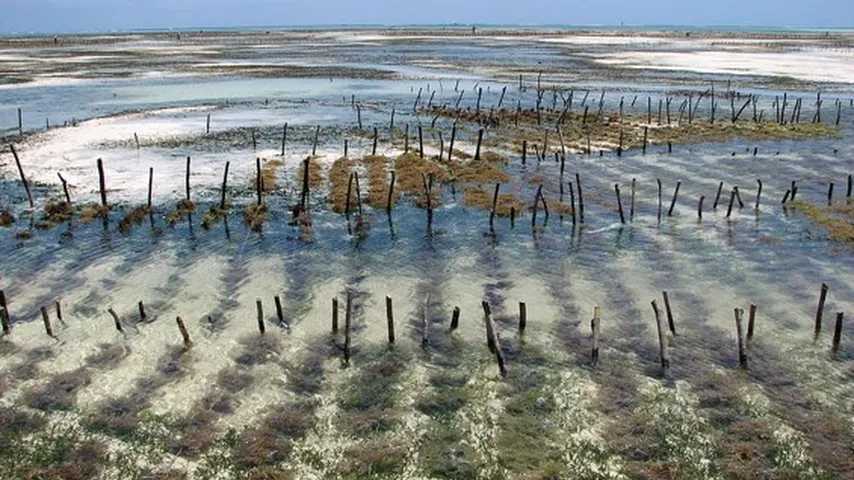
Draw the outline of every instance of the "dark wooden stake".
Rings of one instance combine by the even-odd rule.
[[[349,364],[350,357],[351,335],[352,297],[350,292],[348,289],[346,297],[345,324],[345,336],[344,349],[343,351],[345,364]]]
[[[70,207],[71,203],[71,200],[68,188],[67,182],[61,174],[61,173],[57,172],[58,178],[60,179],[63,189],[66,200],[66,202]]]
[[[102,207],[107,208],[107,201],[105,180],[104,173],[102,158],[97,159],[97,166],[99,177],[100,194],[101,198]]]
[[[748,320],[747,335],[746,339],[749,344],[753,337],[757,307],[755,304],[751,304],[749,308]]]
[[[713,205],[713,210],[716,210],[717,206],[718,206],[722,191],[724,184],[722,180],[719,184]]]
[[[285,156],[285,150],[287,138],[288,125],[287,121],[283,127],[283,132],[281,144],[281,156]]]
[[[484,312],[484,318],[487,334],[487,343],[491,352],[495,354],[501,376],[506,378],[507,372],[505,362],[496,331],[492,319],[489,304],[484,300],[482,304]]]
[[[10,144],[9,146],[15,160],[19,174],[25,190],[28,200],[30,208],[34,208],[34,203],[32,195],[30,189],[28,181],[25,175],[19,158],[14,145]]]
[[[260,206],[263,202],[263,189],[262,182],[261,165],[261,161],[260,157],[256,157],[256,187],[257,205]]]
[[[338,316],[339,314],[338,301],[337,297],[332,299],[332,333],[334,334],[338,332]]]
[[[755,203],[755,210],[758,211],[760,206],[760,202],[763,185],[761,179],[757,179],[758,188]]]
[[[736,326],[737,340],[738,352],[739,366],[743,369],[747,369],[747,357],[744,346],[743,327],[743,309],[739,308],[735,308],[734,310]]]
[[[460,312],[460,308],[456,305],[452,313],[452,317],[450,327],[450,331],[452,332],[458,328],[459,324]]]
[[[701,196],[698,203],[698,220],[702,220],[703,203],[705,198],[705,196]]]
[[[54,337],[54,335],[48,314],[46,308],[43,306],[40,308],[45,329],[46,332],[49,337]]]
[[[670,367],[670,361],[665,338],[665,334],[659,310],[655,300],[654,299],[651,303],[654,312],[657,328],[660,350],[660,362],[664,375],[666,376]]]
[[[519,331],[520,335],[523,334],[526,328],[527,320],[527,310],[525,302],[519,302]]]
[[[832,347],[831,352],[834,357],[836,357],[838,353],[841,341],[842,328],[843,320],[843,312],[838,312],[836,318]]]
[[[827,295],[829,288],[825,283],[822,283],[821,288],[819,300],[815,317],[814,340],[817,340],[821,332],[823,315],[824,308]]]
[[[636,183],[636,179],[632,178],[631,186],[630,207],[630,216],[629,214],[630,221],[634,221],[633,220],[635,208],[635,203]]]
[[[177,324],[182,337],[183,343],[185,349],[190,349],[193,344],[190,338],[189,334],[183,321],[179,315],[176,319]]]
[[[663,291],[663,296],[668,323],[669,331],[670,329],[671,334],[676,335],[674,318],[673,317],[668,295],[667,291]]]
[[[261,299],[256,299],[257,321],[260,334],[264,335],[266,330],[265,323],[262,301]]]
[[[395,183],[396,178],[395,171],[392,171],[387,200],[387,204],[386,209],[388,216],[391,212],[392,201]]]
[[[598,365],[599,357],[600,323],[600,306],[594,306],[593,317],[591,321],[592,337],[592,352],[591,356],[592,364],[594,367]]]
[[[186,174],[185,178],[186,200],[189,202],[191,199],[191,188],[190,184],[191,164],[191,158],[189,155],[186,160]],[[260,163],[260,158],[259,161]]]
[[[108,312],[111,316],[113,318],[115,327],[120,333],[124,333],[123,326],[119,317],[112,307],[107,309]]]
[[[580,174],[576,172],[576,185],[578,192],[579,218],[579,222],[583,224],[584,222],[584,207],[582,191],[582,186],[580,180]]]
[[[672,199],[670,207],[668,211],[668,216],[672,216],[677,200],[679,190],[681,185],[681,181],[677,181],[677,182]]]
[[[389,344],[394,344],[395,340],[394,320],[392,302],[392,298],[387,295],[385,300],[386,306],[386,311],[388,330],[388,338]]]
[[[226,208],[226,200],[227,184],[230,162],[227,161],[225,166],[221,191],[220,209],[223,210]]]
[[[492,206],[489,222],[490,222],[490,229],[493,229],[494,225],[494,218],[496,214],[497,203],[499,192],[500,187],[500,183],[496,183],[494,191]]]
[[[621,199],[620,191],[618,183],[614,185],[618,208],[621,224],[625,224],[625,220],[624,215]]]
[[[283,311],[281,300],[279,295],[274,296],[274,301],[278,320],[280,326],[286,326]]]
[[[143,301],[140,300],[138,303],[139,318],[140,320],[138,321],[142,322],[146,321],[147,317],[146,315],[144,306]],[[59,306],[57,302],[57,311]]]

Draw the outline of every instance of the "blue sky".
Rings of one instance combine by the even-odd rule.
[[[193,27],[227,27],[273,25],[467,23],[605,25],[708,25],[822,27],[837,28],[854,27],[854,1],[850,0],[497,0],[309,0],[0,0],[0,33],[102,31],[144,28]]]

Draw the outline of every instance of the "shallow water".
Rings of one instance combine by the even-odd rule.
[[[298,164],[311,150],[315,124],[323,127],[318,151],[325,169],[339,156],[348,138],[351,158],[369,153],[372,127],[379,128],[381,153],[401,153],[401,132],[390,142],[389,114],[395,108],[397,128],[412,124],[410,145],[417,149],[416,121],[425,126],[428,150],[437,148],[434,132],[450,130],[450,122],[412,114],[415,95],[436,89],[434,104],[455,102],[456,69],[416,70],[404,64],[401,80],[196,78],[99,81],[69,86],[22,87],[0,90],[0,103],[60,120],[78,118],[80,125],[32,135],[18,148],[29,178],[52,185],[36,189],[37,205],[59,194],[54,177],[59,169],[71,183],[74,202],[97,201],[95,158],[104,159],[113,210],[106,222],[77,220],[18,239],[30,216],[12,161],[3,153],[2,205],[19,218],[11,228],[0,228],[0,244],[8,254],[0,278],[12,319],[13,333],[3,339],[3,404],[29,409],[28,396],[69,371],[88,380],[71,393],[70,417],[84,422],[108,401],[134,400],[153,416],[191,419],[215,397],[232,406],[193,426],[222,437],[229,428],[251,430],[296,408],[307,408],[307,432],[288,430],[286,458],[274,465],[319,478],[335,475],[356,479],[362,469],[385,464],[358,449],[361,441],[400,460],[385,473],[389,478],[510,478],[558,470],[569,478],[601,464],[604,478],[639,475],[662,466],[687,478],[730,477],[728,444],[744,440],[731,424],[748,420],[768,429],[796,432],[772,448],[804,448],[806,460],[793,466],[767,454],[767,467],[807,478],[819,469],[838,479],[851,474],[851,466],[835,458],[854,439],[854,396],[850,321],[842,327],[843,347],[836,361],[827,355],[835,312],[854,311],[854,258],[848,245],[830,240],[823,230],[779,203],[792,180],[798,180],[800,198],[821,204],[831,180],[841,203],[854,156],[850,109],[844,108],[839,138],[792,141],[735,141],[665,147],[600,156],[568,155],[564,185],[580,172],[586,206],[583,226],[553,212],[533,230],[529,211],[514,220],[498,218],[491,234],[487,212],[463,206],[461,187],[442,186],[442,204],[428,229],[426,212],[405,199],[390,214],[366,206],[367,234],[352,236],[345,217],[328,210],[325,188],[311,193],[313,231],[309,242],[291,225],[288,208],[299,198]],[[252,158],[276,158],[284,121],[292,128],[276,192],[265,197],[271,213],[260,233],[246,228],[240,210],[254,200]],[[559,165],[551,158],[522,166],[517,152],[507,152],[511,180],[501,188],[531,203],[536,188],[529,180],[542,175],[548,201],[560,197]],[[662,306],[661,291],[669,292],[677,333],[669,341],[673,364],[668,379],[661,379],[652,299]],[[749,351],[750,369],[738,370],[733,309],[758,305],[757,332]],[[125,209],[145,202],[147,168],[155,167],[155,213],[126,234],[117,230]],[[606,110],[618,108],[620,95],[659,98],[669,87],[665,81],[647,88],[587,77],[583,83],[607,85]],[[230,161],[232,211],[226,221],[203,229],[201,215],[217,201],[224,162]],[[482,300],[490,304],[510,373],[502,380],[485,344]],[[169,226],[163,217],[183,195],[185,157],[190,155],[196,213]],[[483,105],[496,105],[504,83],[497,79],[467,77],[460,82],[464,105],[475,106],[474,86],[484,87]],[[594,305],[602,311],[600,366],[590,368],[590,322]],[[821,282],[830,285],[821,338],[813,344],[813,320]],[[627,217],[631,179],[637,183],[634,217],[620,224],[612,186],[620,184]],[[353,300],[352,356],[347,367],[342,360],[347,292]],[[246,126],[261,133],[255,150],[247,137],[219,142],[215,134]],[[396,350],[387,351],[385,296],[394,300]],[[535,75],[528,72],[528,92],[508,88],[506,104],[532,103]],[[459,54],[476,60],[484,46],[468,50],[449,46],[440,64],[460,65]],[[280,347],[258,346],[256,300],[262,299],[267,336]],[[668,419],[647,415],[658,404],[697,429],[679,432]],[[207,459],[171,449],[167,455],[191,470],[207,466]],[[248,384],[227,392],[219,375],[230,368],[249,377]],[[93,357],[102,344],[123,346],[123,354],[105,366]],[[738,184],[745,206],[725,219],[729,188]],[[181,339],[174,319],[185,321],[194,348],[175,358]],[[749,416],[745,390],[768,402],[760,417]],[[371,423],[370,403],[383,401],[390,395],[381,424]],[[714,475],[689,473],[698,455],[709,460]],[[43,334],[41,306],[49,308],[56,340]],[[474,132],[460,129],[457,147],[473,152]],[[330,335],[332,297],[339,299],[339,334]],[[663,437],[646,456],[637,454],[650,431]],[[527,327],[523,336],[517,332],[518,302],[527,303]],[[358,134],[351,95],[360,103],[367,133]],[[567,460],[551,443],[577,446],[578,457]],[[779,91],[756,86],[766,108]],[[643,430],[634,444],[619,432],[634,425]],[[460,329],[448,332],[453,307],[461,308]],[[280,295],[286,327],[279,325],[272,297]],[[682,182],[672,217],[667,213],[675,183]],[[663,184],[664,210],[659,221],[656,180]],[[710,209],[719,180],[725,183],[720,206]],[[183,438],[193,429],[178,422],[169,435]],[[397,40],[384,54],[393,57],[410,46]],[[763,181],[762,205],[755,213],[756,178]],[[125,330],[118,333],[106,309],[117,311]],[[676,440],[697,450],[660,451]],[[529,443],[538,431],[547,445],[540,452]],[[699,195],[706,195],[702,222],[695,216]],[[152,144],[137,150],[131,142],[134,133]],[[48,349],[53,357],[32,362],[36,349]],[[138,301],[145,303],[148,322],[138,322]],[[55,301],[61,304],[65,324],[55,321]],[[207,114],[212,117],[212,138],[203,134]],[[746,466],[750,475],[762,475],[765,466]],[[25,363],[38,370],[36,377],[21,373]],[[164,142],[175,136],[186,141],[175,148]],[[128,439],[108,437],[121,449]],[[646,113],[641,101],[630,112]],[[105,116],[138,108],[140,113]],[[586,416],[569,405],[585,405]],[[162,366],[175,357],[173,370]]]

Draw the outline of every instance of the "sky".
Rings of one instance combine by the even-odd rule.
[[[854,0],[506,0],[146,0],[0,0],[0,33],[59,32],[93,32],[134,29],[316,25],[413,24],[442,24],[455,23],[549,25],[633,25],[770,26],[844,28],[854,27]]]

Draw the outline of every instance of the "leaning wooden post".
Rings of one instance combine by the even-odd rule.
[[[101,201],[102,207],[106,209],[107,207],[107,201],[105,181],[103,165],[102,159],[98,158],[97,161],[97,166],[99,177],[99,181]]]
[[[760,204],[760,200],[763,186],[761,179],[757,179],[758,188],[755,203],[755,211],[759,211]]]
[[[584,222],[584,207],[582,191],[582,186],[580,180],[580,174],[576,172],[576,185],[578,192],[579,218],[579,222],[583,224]]]
[[[277,316],[278,321],[280,326],[286,326],[283,309],[280,297],[279,295],[275,295],[274,300]]]
[[[34,208],[34,203],[27,179],[26,178],[23,171],[22,166],[15,148],[11,143],[9,146],[15,160],[19,174],[25,190],[29,202],[30,208]]]
[[[681,185],[681,181],[677,181],[676,188],[675,188],[670,207],[668,211],[668,216],[672,216],[676,204],[679,191]]]
[[[260,299],[256,299],[257,321],[260,334],[264,335],[266,330],[264,318],[262,300]]]
[[[452,313],[452,317],[451,321],[450,328],[449,330],[452,332],[458,328],[459,324],[460,312],[460,308],[456,305]]]
[[[46,332],[49,337],[54,337],[54,335],[46,308],[42,306],[41,308],[40,308],[45,329]]]
[[[735,316],[737,339],[739,366],[745,370],[747,367],[747,357],[744,346],[743,327],[743,309],[739,308],[734,309]]]
[[[316,128],[314,138],[312,150],[312,156],[316,156],[316,152],[319,138],[320,127],[319,124]]]
[[[625,220],[624,215],[621,199],[619,185],[615,183],[614,187],[616,195],[617,202],[618,208],[621,224],[625,224]]]
[[[519,302],[519,331],[520,335],[524,333],[527,323],[527,310],[525,302]]]
[[[827,295],[829,288],[825,283],[822,283],[818,305],[815,318],[814,340],[817,340],[821,332],[824,307]]]
[[[449,146],[448,157],[448,161],[450,162],[452,161],[454,145],[456,134],[456,123],[455,121],[452,125],[452,129]]]
[[[654,299],[651,303],[654,312],[657,328],[660,350],[660,362],[664,375],[666,376],[669,370],[670,364],[669,355],[667,350],[667,346],[665,338],[665,334],[659,310],[655,300]]]
[[[220,209],[223,210],[226,208],[226,198],[227,186],[228,174],[230,162],[227,161],[225,167],[223,176],[223,180],[221,190]]]
[[[836,357],[838,353],[841,341],[842,326],[843,320],[843,312],[838,312],[836,318],[832,347],[831,352],[834,357]]]
[[[70,206],[71,206],[71,200],[68,188],[67,182],[61,174],[61,173],[57,172],[58,178],[60,179],[63,189],[64,194],[66,199],[66,203]]]
[[[724,184],[722,180],[719,184],[713,205],[713,210],[716,210],[719,203],[719,202]]]
[[[591,322],[592,336],[592,352],[591,354],[592,366],[597,366],[599,359],[599,348],[600,326],[600,306],[594,306],[593,314],[593,318]]]
[[[346,297],[345,324],[344,360],[346,364],[349,364],[350,357],[351,335],[351,320],[352,312],[351,314],[352,298],[351,293],[348,289]]]
[[[834,183],[830,182],[827,195],[827,205],[830,206],[832,205],[832,199],[834,187]]]
[[[138,307],[140,322],[144,322],[147,319],[147,315],[146,315],[144,306],[143,301],[140,300],[138,303]],[[59,305],[57,302],[57,309],[59,312]]]
[[[376,156],[377,152],[378,140],[378,131],[377,127],[374,127],[373,132],[374,133],[373,138],[372,152],[372,156]]]
[[[114,321],[114,325],[117,331],[121,332],[119,333],[124,333],[123,326],[119,317],[112,307],[110,307],[107,311],[111,316]]]
[[[183,321],[180,316],[176,316],[176,321],[183,340],[183,344],[186,351],[191,348],[193,344],[190,338],[189,334]]]
[[[497,203],[499,192],[500,187],[500,183],[496,183],[493,196],[492,207],[490,214],[490,218],[489,220],[490,226],[491,231],[494,226],[494,218],[496,214]]]
[[[749,344],[753,337],[754,332],[755,320],[757,310],[757,306],[755,304],[751,304],[749,308],[748,321],[747,331],[747,335],[746,339],[748,344]]]
[[[698,203],[698,220],[702,222],[702,217],[703,205],[705,197],[706,196],[701,196]]]
[[[388,330],[388,338],[389,344],[394,344],[395,340],[394,320],[393,313],[392,300],[390,296],[386,296],[385,302],[386,304],[386,311]]]
[[[736,190],[734,188],[731,192],[727,211],[726,218],[730,218],[736,194]]]
[[[507,374],[507,371],[504,358],[500,346],[497,334],[495,330],[491,315],[490,307],[486,301],[482,301],[482,305],[484,310],[484,318],[488,337],[487,342],[491,352],[495,354],[501,376],[506,378]]]
[[[668,323],[669,331],[670,329],[671,334],[676,335],[675,326],[671,308],[669,300],[668,292],[664,290],[663,296]]]
[[[6,298],[4,290],[0,290],[0,311],[5,312],[5,318],[7,322],[11,323],[11,314],[10,316]]]
[[[480,160],[481,145],[482,143],[484,133],[484,129],[482,128],[481,128],[478,133],[478,138],[475,155],[474,160],[476,161]]]
[[[338,333],[338,298],[333,296],[332,301],[332,333]]]

